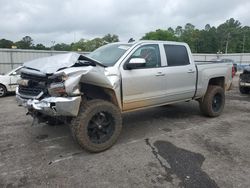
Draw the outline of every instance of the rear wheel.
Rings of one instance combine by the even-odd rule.
[[[219,116],[222,112],[224,108],[225,102],[225,95],[224,90],[223,88],[219,86],[215,86],[211,85],[212,86],[208,86],[208,88],[203,100],[200,101],[200,109],[203,114],[210,117],[214,117]]]
[[[0,84],[0,97],[3,97],[7,94],[7,90],[5,86]]]
[[[122,120],[120,111],[118,107],[111,103],[103,100],[93,100],[85,102],[85,104],[82,104],[81,108],[77,117],[72,120],[71,127],[72,134],[74,139],[79,143],[81,147],[91,152],[100,152],[105,150],[111,147],[117,140],[120,134],[122,127]]]

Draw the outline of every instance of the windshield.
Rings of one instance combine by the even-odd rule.
[[[89,57],[102,63],[103,65],[108,66],[113,66],[118,60],[132,45],[133,44],[120,44],[114,43],[116,44],[110,44],[103,46],[99,48],[87,55]]]

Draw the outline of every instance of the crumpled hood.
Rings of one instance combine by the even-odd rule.
[[[50,74],[54,73],[60,69],[71,67],[80,59],[91,60],[91,61],[100,65],[100,63],[96,62],[96,61],[89,58],[80,54],[79,54],[72,52],[70,53],[62,54],[46,57],[37,59],[24,63],[24,67],[34,69],[46,74]]]

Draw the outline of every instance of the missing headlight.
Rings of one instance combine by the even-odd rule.
[[[65,87],[63,82],[58,82],[60,83],[51,83],[48,89],[49,94],[52,96],[61,96],[66,94],[66,92]]]

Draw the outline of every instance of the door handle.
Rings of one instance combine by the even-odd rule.
[[[165,74],[161,72],[157,72],[155,76],[164,76]]]
[[[193,69],[189,69],[187,73],[194,73],[195,71]]]

